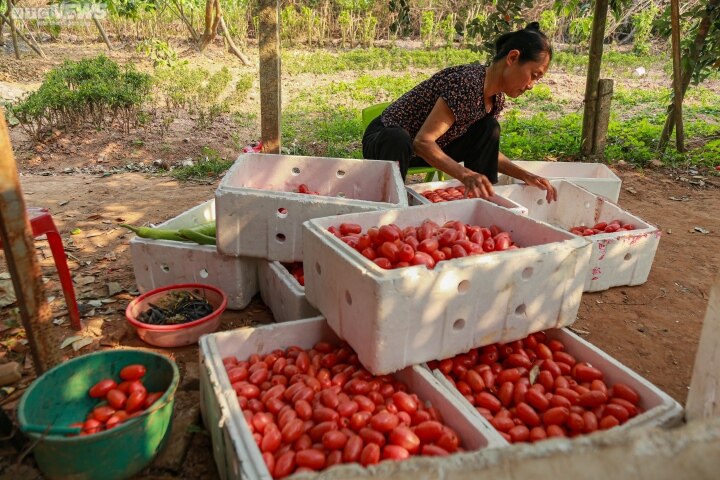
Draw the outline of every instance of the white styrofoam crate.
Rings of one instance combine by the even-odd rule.
[[[296,346],[307,349],[319,341],[339,342],[338,338],[322,316],[280,324],[273,324],[256,328],[244,328],[202,336],[200,342],[201,380],[200,384],[201,410],[205,424],[211,435],[215,459],[221,479],[237,479],[268,480],[272,478],[267,469],[243,415],[222,363],[222,358],[231,355],[243,360],[256,353],[265,355],[275,349]],[[480,421],[466,409],[461,407],[459,401],[442,387],[427,369],[419,367],[409,367],[395,374],[396,378],[407,384],[409,391],[416,393],[420,399],[431,403],[439,412],[445,423],[456,431],[465,449],[470,451],[502,445],[502,439],[493,428]],[[334,466],[333,470],[345,468],[356,470],[361,467],[357,464]]]
[[[618,201],[621,185],[621,179],[605,165],[600,163],[530,161],[529,161],[512,161],[517,165],[530,172],[550,180],[564,179],[583,187],[595,194],[606,198],[614,202]],[[498,185],[506,185],[523,182],[503,174],[498,174]]]
[[[456,187],[464,185],[458,180],[452,179],[445,181],[431,182],[406,185],[406,189],[408,194],[408,202],[410,206],[431,204],[433,203],[423,196],[422,193],[430,190],[434,190],[442,188]],[[511,200],[496,194],[486,200],[498,205],[504,207],[521,214],[527,214],[527,208]]]
[[[147,239],[135,236],[130,242],[130,249],[134,272],[139,291],[144,292],[163,286],[180,283],[201,283],[217,287],[223,290],[228,298],[228,309],[241,309],[247,306],[258,291],[257,270],[257,259],[245,257],[229,257],[219,254],[215,246],[176,241]],[[192,227],[215,220],[215,200],[209,200],[159,225],[159,228],[175,229]]]
[[[590,242],[571,233],[521,215],[480,199],[471,199],[400,209],[311,220],[305,223],[304,241],[305,245],[304,274],[307,299],[328,319],[331,327],[356,350],[363,365],[376,375],[434,359],[448,357],[474,347],[522,338],[535,331],[569,325],[575,321],[590,256]],[[401,228],[420,225],[427,218],[441,225],[450,220],[457,220],[467,224],[486,226],[493,224],[510,233],[514,241],[523,248],[473,256],[440,262],[431,270],[421,266],[384,270],[328,232],[327,227],[345,222],[357,223],[365,230],[371,227],[393,223]]]
[[[659,427],[666,427],[673,426],[681,420],[683,415],[683,408],[680,404],[649,381],[606,353],[565,328],[545,330],[548,339],[555,339],[561,341],[565,346],[565,351],[575,357],[577,361],[584,361],[601,370],[604,374],[603,380],[609,388],[614,384],[623,383],[631,387],[638,393],[640,400],[638,407],[643,411],[625,423],[613,428],[613,431],[621,431],[632,428],[648,426]],[[444,376],[437,368],[433,373],[443,386],[455,395],[467,409],[488,425],[491,425]],[[504,444],[509,445],[507,441],[503,439]]]
[[[528,216],[557,226],[564,229],[582,225],[590,227],[597,223],[618,219],[624,224],[629,223],[634,224],[637,229],[629,231],[624,230],[585,237],[593,243],[589,272],[585,280],[584,291],[589,292],[601,291],[616,286],[630,286],[645,283],[650,272],[661,234],[659,229],[624,210],[614,203],[568,181],[552,181],[558,192],[558,202],[546,203],[544,191],[525,185],[516,185],[497,187],[498,193],[528,207]]]
[[[225,255],[257,257],[284,262],[301,261],[302,257],[301,231],[303,222],[313,218],[407,206],[407,198],[397,162],[369,160],[260,154],[244,154],[239,157],[224,177],[216,191],[218,218],[217,230],[218,250]],[[321,195],[293,193],[300,184],[305,184]]]
[[[316,316],[320,312],[307,302],[304,286],[300,285],[287,268],[277,261],[258,260],[258,275],[260,287],[260,294],[263,301],[270,309],[276,322],[283,322]]]

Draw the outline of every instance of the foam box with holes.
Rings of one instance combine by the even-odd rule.
[[[385,161],[260,154],[246,154],[240,156],[224,177],[216,192],[218,216],[217,230],[219,251],[225,255],[257,257],[284,262],[301,261],[303,256],[302,239],[302,223],[309,219],[348,213],[407,206],[407,197],[397,163]],[[320,195],[293,193],[302,184],[306,184],[311,190],[320,192]]]
[[[258,275],[261,299],[271,309],[275,322],[283,322],[316,316],[318,312],[306,299],[304,286],[300,285],[287,268],[277,261],[258,260]]]
[[[446,189],[450,187],[455,187],[462,186],[462,182],[453,178],[452,180],[421,183],[406,185],[406,189],[408,194],[408,202],[410,206],[433,204],[433,203],[421,194],[424,192],[439,189]],[[496,194],[486,200],[498,205],[504,207],[521,214],[527,214],[527,208],[511,200]]]
[[[327,319],[331,327],[356,350],[363,365],[375,375],[392,372],[407,366],[438,358],[445,358],[478,346],[522,338],[535,331],[569,325],[575,321],[589,262],[590,242],[571,233],[516,213],[480,199],[470,199],[415,207],[310,220],[305,223],[304,241],[305,247],[304,272],[307,298]],[[384,270],[328,232],[326,228],[345,222],[357,223],[365,230],[371,227],[393,223],[401,228],[420,225],[424,219],[431,219],[441,225],[452,219],[473,225],[496,225],[510,233],[514,241],[523,248],[443,261],[430,270],[423,266]]]
[[[498,194],[520,203],[528,208],[528,216],[554,225],[564,229],[582,225],[591,227],[597,223],[619,219],[623,224],[630,223],[635,225],[636,230],[599,234],[585,238],[592,242],[592,252],[589,262],[590,267],[584,283],[584,291],[590,292],[601,291],[612,287],[638,285],[646,282],[653,263],[661,234],[658,228],[629,213],[610,201],[570,182],[555,180],[551,182],[558,190],[558,201],[549,204],[545,201],[544,192],[525,185],[514,185],[497,187]]]
[[[606,353],[573,333],[567,329],[552,329],[546,331],[548,339],[557,339],[565,345],[565,351],[575,357],[577,361],[584,361],[601,370],[604,374],[603,379],[609,388],[616,383],[623,383],[633,388],[640,396],[639,406],[642,412],[612,430],[620,431],[638,427],[646,427],[673,426],[682,420],[683,408],[680,404],[653,384]],[[462,395],[453,384],[448,381],[440,371],[436,369],[433,373],[443,386],[456,396],[467,409],[481,421],[490,425]],[[504,444],[510,444],[503,439]]]
[[[582,187],[595,194],[606,198],[614,202],[618,201],[621,185],[621,179],[605,165],[598,163],[564,162],[532,161],[512,161],[517,165],[530,172],[552,180],[564,179]],[[498,185],[507,185],[524,183],[519,180],[503,174],[498,174]]]
[[[212,439],[213,451],[220,479],[253,479],[268,480],[272,479],[246,421],[224,368],[221,358],[233,356],[245,361],[252,354],[267,354],[274,350],[296,345],[307,350],[319,341],[326,341],[336,344],[339,340],[321,316],[287,323],[269,325],[256,328],[244,328],[202,336],[200,340],[200,360],[202,364],[200,382],[200,402],[203,419]],[[447,425],[456,431],[466,451],[474,451],[503,444],[502,439],[493,428],[482,422],[460,405],[457,398],[441,386],[435,377],[427,369],[420,367],[410,367],[394,375],[397,379],[405,383],[410,391],[436,408]],[[334,465],[335,478],[347,478],[357,473],[358,464]]]
[[[228,309],[244,309],[258,291],[257,266],[257,259],[246,257],[230,257],[219,254],[215,246],[165,240],[157,240],[134,237],[130,242],[130,249],[134,272],[139,291],[144,292],[166,285],[182,283],[199,283],[211,285],[222,289],[228,297]],[[215,200],[209,200],[157,226],[172,229],[192,227],[215,220]]]

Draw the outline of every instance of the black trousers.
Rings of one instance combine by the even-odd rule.
[[[466,133],[442,149],[449,156],[457,162],[464,162],[465,167],[484,175],[493,183],[497,183],[498,160],[500,133],[500,126],[495,118],[488,115],[470,126]],[[404,181],[410,167],[430,166],[425,160],[414,155],[412,147],[412,140],[407,131],[400,127],[385,127],[379,116],[368,125],[362,140],[363,157],[369,159],[397,161]]]

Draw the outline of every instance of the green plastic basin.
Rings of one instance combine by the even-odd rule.
[[[51,479],[70,479],[75,480],[96,479],[111,480],[128,478],[146,467],[163,446],[172,416],[175,392],[179,381],[179,373],[176,363],[163,355],[141,350],[113,350],[94,353],[75,358],[55,367],[36,379],[22,397],[18,407],[18,419],[21,429],[32,441],[39,440],[33,451],[38,466],[45,476]],[[142,414],[106,431],[90,435],[70,437],[51,433],[48,427],[60,429],[76,422],[82,422],[99,400],[88,396],[88,389],[101,379],[112,378],[119,382],[119,372],[124,366],[136,363],[143,364],[148,370],[142,380],[149,392],[164,391],[164,395]],[[44,433],[35,433],[39,426]]]

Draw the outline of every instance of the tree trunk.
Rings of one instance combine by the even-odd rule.
[[[700,24],[690,52],[690,56],[687,69],[683,72],[682,81],[682,92],[681,92],[683,99],[691,81],[694,67],[698,60],[701,51],[704,45],[711,26],[710,13],[715,8],[720,7],[720,0],[709,0],[707,8]],[[675,111],[674,104],[671,104],[668,109],[668,114],[660,139],[658,147],[658,152],[662,155],[665,151],[671,134],[675,125]]]
[[[596,108],[596,114],[594,123],[593,142],[592,154],[597,158],[603,158],[607,139],[607,134],[611,109],[611,103],[614,87],[614,81],[611,79],[600,79],[598,83],[598,96]]]
[[[263,153],[280,154],[281,142],[281,73],[279,27],[279,0],[261,0],[259,6],[259,39],[261,122],[261,140],[263,144]]]
[[[684,96],[682,91],[681,57],[679,11],[679,0],[671,0],[671,22],[672,34],[671,38],[672,48],[673,68],[674,114],[676,130],[676,150],[681,153],[685,152],[684,141],[684,129],[682,117],[682,104]]]
[[[592,32],[589,56],[589,60],[584,101],[585,105],[584,110],[581,140],[581,154],[584,156],[592,155],[595,124],[597,101],[598,84],[602,59],[604,35],[607,17],[608,7],[608,0],[596,0],[593,18]]]
[[[215,39],[220,21],[222,17],[222,13],[219,0],[206,0],[205,21],[205,28],[199,42],[198,47],[201,52]]]
[[[20,56],[18,43],[17,38],[17,33],[13,18],[12,11],[13,4],[12,0],[7,0],[8,6],[8,19],[7,21],[11,30],[11,34],[15,56],[18,61],[21,57]]]
[[[6,21],[4,17],[0,17],[0,46],[5,46],[5,44],[3,32]],[[8,3],[8,8],[6,11],[5,16],[9,16],[9,5]]]

